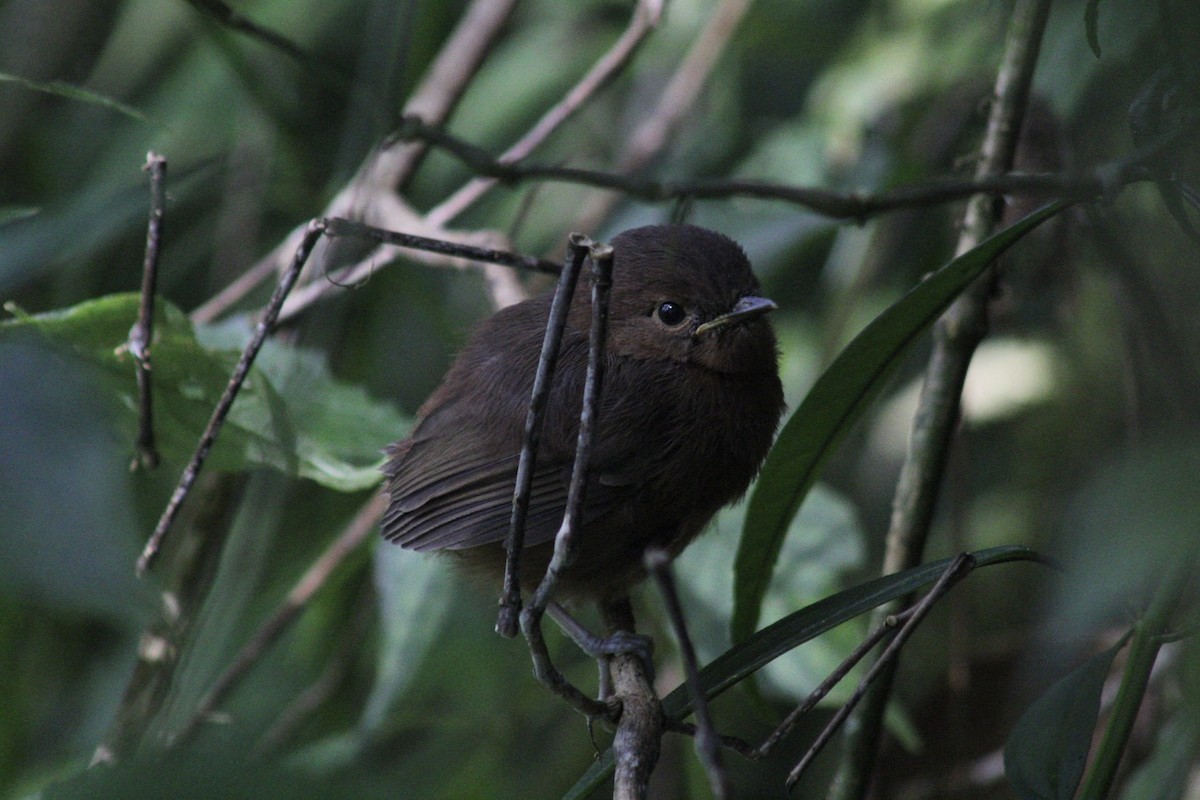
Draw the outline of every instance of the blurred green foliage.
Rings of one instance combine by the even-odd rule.
[[[184,0],[2,0],[0,15],[0,299],[31,315],[121,307],[122,313],[66,342],[41,322],[6,322],[0,337],[0,797],[549,797],[563,793],[593,760],[586,725],[534,683],[523,645],[493,636],[494,599],[431,560],[371,543],[343,566],[190,744],[159,760],[156,737],[172,732],[303,572],[370,498],[373,460],[404,428],[490,301],[482,275],[381,258],[369,283],[335,294],[286,327],[260,366],[262,405],[287,410],[288,433],[334,449],[221,460],[183,521],[185,531],[219,530],[224,539],[199,593],[168,694],[142,748],[114,769],[83,769],[109,733],[170,572],[135,579],[133,560],[168,499],[251,316],[271,290],[261,285],[215,326],[190,327],[185,317],[324,207],[395,124],[408,97],[468,3],[373,0],[245,0],[235,10],[299,46],[300,58],[226,27]],[[1200,512],[1191,498],[1200,407],[1199,251],[1166,204],[1199,184],[1194,151],[1158,163],[1155,180],[1049,222],[1008,254],[988,344],[1006,357],[976,359],[967,403],[930,555],[1015,543],[1052,553],[1071,569],[1065,578],[1028,567],[1000,567],[971,577],[917,635],[903,663],[897,697],[921,750],[889,749],[877,787],[884,794],[965,798],[1009,797],[1000,780],[958,780],[999,749],[1025,707],[1062,675],[1113,644],[1169,564],[1189,553]],[[683,123],[644,172],[659,177],[742,177],[871,192],[969,171],[1011,3],[964,0],[760,0],[748,9]],[[598,238],[679,213],[742,241],[778,311],[782,373],[791,409],[849,339],[951,255],[959,204],[894,212],[853,226],[780,203],[740,199],[665,207],[625,201],[588,233]],[[1165,65],[1181,74],[1176,100],[1186,111],[1199,28],[1187,2],[1062,0],[1053,7],[1017,169],[1028,171],[1089,170],[1133,153],[1128,107]],[[926,345],[919,343],[827,465],[786,546],[768,597],[766,622],[876,572]],[[452,132],[497,154],[538,119],[625,29],[630,2],[524,0],[448,122]],[[148,200],[141,165],[149,149],[167,156],[169,197],[159,291],[172,308],[159,322],[186,346],[155,350],[156,370],[207,374],[154,472],[130,474],[132,409],[112,383],[140,281]],[[661,23],[628,66],[535,153],[536,163],[611,168],[714,10],[715,0],[672,0]],[[1193,770],[1200,714],[1195,638],[1167,647],[1126,796]],[[516,249],[554,259],[595,191],[567,184],[497,186],[453,226],[504,231]],[[680,564],[706,658],[723,651],[729,598],[712,592],[731,576],[735,509]],[[788,708],[857,633],[843,628],[762,681],[771,711]],[[432,151],[403,191],[416,210],[429,209],[471,176],[457,160]],[[663,797],[705,795],[689,741],[671,737],[657,778]],[[789,752],[733,770],[746,797],[775,791],[812,732],[800,730]],[[732,691],[714,709],[721,729],[757,740],[774,722],[744,693]],[[642,591],[637,608],[659,644],[662,691],[673,689],[681,674],[653,592]],[[554,652],[572,679],[591,687],[593,665],[552,634]],[[338,267],[340,248],[319,246],[318,269]],[[1193,580],[1179,623],[1195,620]],[[1012,197],[1012,219],[1035,206]]]

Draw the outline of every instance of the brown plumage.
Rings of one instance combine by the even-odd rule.
[[[619,595],[643,577],[642,554],[652,544],[677,554],[703,529],[717,510],[742,496],[768,451],[783,405],[774,334],[764,314],[775,305],[758,297],[759,285],[741,248],[725,236],[693,225],[634,228],[616,237],[605,376],[576,560],[560,577],[558,600],[607,599]],[[411,437],[391,446],[385,471],[391,503],[382,524],[384,538],[415,550],[453,552],[471,569],[492,576],[499,590],[523,428],[551,299],[550,293],[505,309],[483,322],[421,411]],[[547,408],[528,516],[521,580],[527,588],[537,584],[548,563],[564,511],[577,437],[590,322],[590,287],[582,278],[573,300]]]

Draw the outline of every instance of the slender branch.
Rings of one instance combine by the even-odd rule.
[[[325,585],[334,571],[351,553],[357,549],[375,528],[387,505],[387,495],[378,492],[359,512],[346,528],[313,563],[293,586],[279,606],[244,646],[237,656],[200,700],[193,715],[170,739],[168,746],[177,746],[191,737],[203,722],[207,720],[280,636],[301,613],[315,594]]]
[[[475,0],[461,18],[404,108],[404,114],[416,116],[430,123],[439,123],[448,118],[512,13],[517,0]],[[395,199],[394,191],[403,184],[415,169],[426,149],[423,143],[403,143],[393,140],[376,149],[364,162],[353,179],[335,195],[323,211],[325,217],[365,215],[366,222],[386,223],[373,215],[377,208],[393,205],[384,198]],[[305,234],[302,226],[293,230],[281,243],[222,291],[192,312],[191,320],[201,323],[210,322],[223,314],[277,270],[282,270]]]
[[[237,365],[225,390],[212,415],[199,443],[153,533],[147,542],[137,562],[137,574],[143,574],[159,552],[163,541],[205,462],[209,453],[262,345],[275,327],[279,312],[288,294],[294,285],[316,242],[325,231],[325,221],[315,220],[308,224],[305,235],[295,253],[291,266],[283,275]]]
[[[613,251],[610,245],[588,242],[585,237],[576,237],[579,244],[587,242],[593,266],[592,309],[588,364],[576,452],[563,521],[555,539],[554,552],[545,574],[528,606],[520,612],[520,627],[528,644],[538,679],[586,715],[614,719],[614,709],[610,705],[588,698],[566,680],[552,663],[542,635],[541,622],[561,571],[568,566],[574,555],[574,545],[586,492],[586,480],[600,393],[602,386],[609,292],[611,288]]]
[[[555,588],[559,575],[573,560],[583,507],[585,502],[587,480],[600,397],[603,385],[608,318],[608,303],[612,284],[613,248],[607,244],[591,243],[589,252],[593,265],[592,306],[592,321],[589,336],[589,354],[576,452],[567,498],[566,513],[555,540],[554,552],[544,577],[533,596],[528,611],[540,618]]]
[[[152,469],[158,465],[160,458],[156,448],[154,431],[151,372],[151,352],[153,336],[153,316],[156,294],[156,287],[165,213],[165,178],[167,167],[166,158],[151,151],[143,168],[149,173],[151,198],[144,260],[139,319],[130,333],[127,348],[134,360],[138,393],[139,427],[131,469]]]
[[[925,374],[906,457],[898,480],[882,572],[889,574],[919,563],[924,552],[958,419],[962,387],[974,350],[988,329],[987,303],[995,288],[996,273],[994,264],[950,306],[934,327],[933,348]],[[1011,169],[1050,5],[1049,0],[1018,0],[1013,11],[976,173],[977,182],[993,181]],[[886,664],[882,677],[870,696],[848,738],[846,755],[840,766],[832,796],[841,800],[857,800],[865,795],[877,753],[884,712],[894,678],[896,661]],[[982,242],[997,222],[1002,208],[998,197],[979,193],[969,201],[956,251],[961,254]],[[876,613],[889,614],[896,606],[885,606]]]
[[[804,772],[845,721],[864,696],[869,686],[886,671],[893,670],[898,659],[899,651],[936,602],[959,580],[972,570],[975,562],[971,555],[963,553],[954,559],[931,589],[915,608],[877,660],[868,671],[852,695],[826,726],[787,778],[786,789],[790,793]]]
[[[646,551],[644,559],[647,570],[656,582],[668,612],[668,617],[677,637],[685,669],[686,680],[691,694],[696,721],[695,742],[696,750],[707,775],[713,796],[719,800],[723,800],[732,794],[728,774],[721,763],[720,754],[721,741],[713,725],[701,679],[695,651],[686,624],[676,588],[671,572],[669,555],[661,549],[654,548]]]
[[[889,636],[893,638],[846,703],[826,726],[788,778],[789,792],[803,772],[833,736],[865,694],[867,688],[883,672],[885,665],[898,657],[899,650],[936,602],[955,584],[973,569],[975,562],[970,554],[959,554],[946,568],[921,601],[897,614],[888,616],[789,714],[761,744],[753,746],[738,737],[724,736],[704,732],[706,728],[711,730],[710,723],[701,720],[700,703],[702,696],[693,691],[698,725],[690,725],[681,721],[668,720],[667,729],[697,737],[697,748],[701,736],[712,736],[712,747],[719,746],[730,749],[751,760],[764,759],[790,733],[800,718],[827,696],[872,649]],[[672,624],[679,630],[672,610]],[[689,686],[693,686],[689,672]]]
[[[502,162],[516,162],[526,157],[616,75],[628,63],[647,36],[657,26],[662,14],[663,0],[639,0],[625,30],[614,44],[568,92],[558,103],[553,106],[516,142],[501,154],[498,160]],[[498,182],[496,178],[476,177],[427,213],[426,223],[436,226],[445,225],[472,205]]]
[[[518,0],[473,0],[438,53],[403,109],[404,115],[414,115],[431,123],[439,123],[449,118],[513,14]],[[426,150],[423,145],[389,139],[371,159],[366,162],[355,180],[356,184],[398,191],[414,172]]]
[[[405,117],[397,135],[403,138],[424,141],[443,149],[477,172],[510,184],[533,180],[571,183],[620,191],[628,196],[649,202],[744,197],[790,202],[831,218],[862,222],[872,215],[899,209],[929,206],[962,199],[980,193],[997,196],[1009,193],[1042,194],[1075,197],[1095,197],[1110,189],[1113,182],[1113,169],[1099,169],[1096,175],[1040,174],[1015,173],[978,176],[973,180],[939,179],[883,192],[843,192],[748,179],[710,180],[654,180],[634,175],[623,175],[572,167],[506,163],[495,159],[485,150],[415,118]],[[1123,170],[1118,170],[1117,181],[1133,178]]]
[[[889,616],[863,639],[839,665],[811,692],[807,698],[792,711],[762,743],[753,753],[752,758],[765,757],[789,734],[801,717],[810,711],[836,687],[862,659],[882,641],[896,632],[896,627],[908,621],[915,612],[917,605],[896,614]]]
[[[522,602],[520,590],[520,556],[523,548],[525,525],[546,402],[559,352],[567,315],[575,289],[579,270],[587,254],[588,240],[580,234],[572,234],[569,238],[563,270],[552,303],[531,394],[518,466],[510,527],[506,545],[507,555],[501,607],[496,625],[496,631],[507,637],[516,636]]]
[[[382,245],[398,246],[441,255],[557,275],[562,271],[561,265],[547,260],[506,251],[415,235],[372,226],[342,218],[325,218],[328,234],[338,236],[349,236],[375,242]],[[358,286],[369,277],[371,271],[360,264],[339,270],[329,275],[324,282],[310,284],[297,290],[280,311],[280,322],[286,322],[296,317],[328,292],[331,287],[344,289]]]
[[[307,67],[312,67],[314,62],[311,56],[300,46],[281,34],[257,23],[235,10],[221,0],[187,0],[191,5],[201,12],[211,17],[224,26],[249,36],[275,48],[297,62]],[[337,83],[346,84],[345,77],[339,75]]]
[[[568,119],[627,63],[646,36],[656,25],[661,14],[662,0],[640,0],[625,31],[609,51],[601,57],[587,74],[523,136],[500,156],[505,160],[517,160],[527,155]],[[496,178],[476,177],[463,186],[460,190],[421,217],[408,210],[408,224],[400,225],[381,220],[381,212],[398,203],[389,192],[377,191],[370,211],[376,224],[393,228],[403,227],[434,232],[441,236],[455,235],[443,228],[495,185]],[[516,296],[519,290],[507,272],[484,267],[484,272],[489,282],[494,303],[499,308],[522,299]],[[374,271],[381,254],[377,248],[353,265],[338,271],[331,279],[341,285],[354,285],[367,279]],[[330,283],[319,283],[298,291],[284,313],[288,319],[326,295],[330,289]],[[384,146],[385,150],[425,148],[425,142],[405,140],[394,135]],[[410,107],[405,112],[421,119],[432,119],[431,115]],[[395,183],[373,178],[372,185],[387,186]]]

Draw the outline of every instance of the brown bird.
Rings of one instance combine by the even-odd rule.
[[[607,600],[620,596],[643,577],[643,552],[652,545],[676,555],[699,534],[718,509],[743,495],[767,454],[783,408],[775,336],[764,314],[776,306],[764,297],[742,248],[720,233],[687,224],[635,228],[613,238],[614,259],[605,373],[575,560],[561,574],[556,601]],[[391,503],[381,525],[384,538],[416,551],[447,551],[500,587],[519,454],[529,400],[553,294],[547,294],[507,308],[483,322],[419,414],[412,436],[391,446],[385,471]],[[523,587],[531,590],[545,573],[564,511],[577,439],[587,359],[591,305],[590,288],[581,285],[574,295],[549,398],[534,475],[521,563]]]

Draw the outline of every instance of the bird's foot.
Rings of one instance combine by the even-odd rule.
[[[632,655],[639,659],[646,671],[648,680],[654,681],[655,671],[653,657],[654,642],[651,637],[629,631],[619,630],[608,636],[597,636],[580,623],[561,606],[552,602],[547,608],[547,612],[567,635],[587,654],[597,660],[599,666],[600,680],[599,700],[604,701],[612,695],[612,681],[609,667],[613,656]]]

